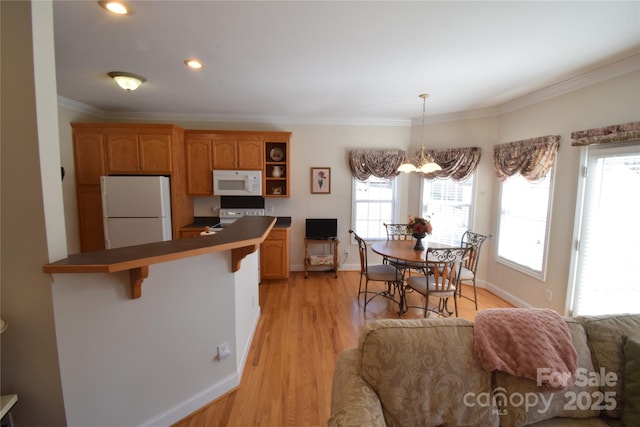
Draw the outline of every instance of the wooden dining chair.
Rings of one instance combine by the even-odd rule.
[[[375,296],[383,296],[392,299],[397,287],[401,286],[401,274],[397,268],[389,264],[381,264],[369,265],[368,262],[366,242],[352,230],[349,230],[358,244],[358,248],[360,259],[360,279],[358,293],[358,302],[361,294],[364,294],[364,310],[366,313],[366,306]],[[382,282],[386,284],[386,289],[381,291],[369,291],[369,283],[370,281],[377,282]],[[361,288],[364,280],[364,292]]]
[[[386,229],[387,240],[412,240],[413,238],[408,228],[408,224],[389,224],[383,223]],[[425,274],[424,263],[413,263],[406,261],[396,260],[388,258],[385,258],[385,262],[395,266],[395,267],[411,274],[411,270]]]
[[[430,272],[429,275],[411,276],[406,279],[406,291],[414,291],[424,296],[425,300],[424,307],[416,306],[407,306],[407,308],[420,308],[424,310],[424,317],[426,317],[429,311],[442,315],[445,314],[451,314],[447,308],[447,302],[449,298],[454,298],[455,316],[458,317],[458,311],[456,293],[457,276],[463,263],[468,257],[469,249],[465,247],[458,248],[428,248],[426,256],[426,265]],[[429,300],[431,296],[439,299],[438,309],[436,310],[429,308]]]
[[[484,241],[491,237],[466,230],[461,239],[461,246],[469,249],[469,255],[462,266],[457,279],[457,283],[458,295],[474,302],[476,311],[478,308],[477,301],[476,278],[476,274],[481,247]],[[467,296],[462,295],[462,289],[461,282],[472,282],[474,296],[473,299]]]

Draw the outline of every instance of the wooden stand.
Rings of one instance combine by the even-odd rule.
[[[331,266],[336,278],[339,265],[338,256],[338,251],[339,239],[322,240],[310,239],[305,238],[305,255],[304,262],[305,278],[308,278],[308,267],[316,267]],[[309,253],[309,246],[314,244],[328,244],[332,246],[331,254],[325,255],[315,255]]]

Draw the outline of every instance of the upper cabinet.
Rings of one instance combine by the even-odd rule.
[[[221,170],[230,169],[253,170],[263,170],[263,142],[260,136],[256,136],[251,136],[237,137],[231,136],[227,139],[217,140],[213,140],[213,169]]]
[[[101,132],[91,129],[74,129],[74,150],[75,166],[76,184],[81,185],[100,185],[100,176],[106,175],[105,170],[104,136]]]
[[[263,196],[268,197],[289,197],[288,165],[290,132],[230,131],[200,130],[185,130],[185,155],[187,194],[191,196],[213,196],[212,174],[213,170],[261,170],[263,174]],[[277,161],[273,160],[272,155],[276,156],[279,151],[285,154]],[[275,148],[279,148],[275,152],[271,152]]]
[[[153,129],[143,128],[135,129],[113,129],[106,132],[107,169],[110,174],[134,173],[149,174],[172,173],[172,151],[171,134],[156,133]]]
[[[179,227],[193,220],[193,203],[185,191],[185,185],[183,129],[174,125],[160,124],[71,123],[73,131],[76,184],[76,193],[78,208],[81,251],[97,250],[104,249],[103,225],[100,186],[100,176],[124,174],[129,175],[170,175],[171,189],[171,201],[173,234],[176,239],[179,235]]]

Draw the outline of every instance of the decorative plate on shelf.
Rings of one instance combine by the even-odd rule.
[[[270,152],[270,158],[274,161],[280,161],[284,158],[284,154],[282,150],[279,148],[273,148]]]

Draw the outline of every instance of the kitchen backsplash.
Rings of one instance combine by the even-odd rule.
[[[194,197],[193,200],[194,212],[194,216],[200,217],[213,216],[218,216],[220,207],[220,197]]]

